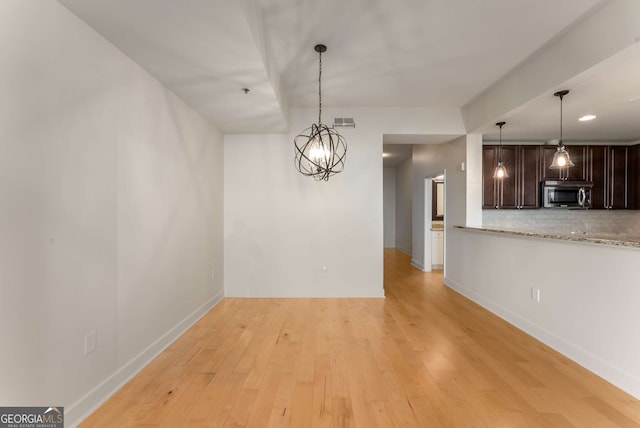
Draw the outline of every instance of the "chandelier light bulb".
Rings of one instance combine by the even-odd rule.
[[[328,161],[330,157],[330,150],[327,149],[319,138],[314,138],[310,145],[309,152],[309,164],[311,169],[315,166],[320,166],[320,168],[326,168]]]
[[[566,157],[564,156],[559,156],[557,160],[557,165],[560,167],[564,167],[566,164]]]

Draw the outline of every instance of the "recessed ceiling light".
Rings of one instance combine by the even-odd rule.
[[[388,153],[384,153],[382,154],[383,158],[390,157],[390,154]]]
[[[590,114],[582,116],[578,120],[582,122],[583,122],[592,120],[596,118],[596,116],[591,114]]]

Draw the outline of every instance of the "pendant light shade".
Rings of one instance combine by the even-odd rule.
[[[502,161],[499,161],[498,164],[495,169],[494,172],[493,178],[495,179],[499,179],[508,178],[509,176],[505,167]]]
[[[501,135],[502,127],[507,123],[503,121],[495,124],[500,127],[500,140],[498,152],[498,163],[494,171],[493,179],[499,179],[508,178],[509,176],[507,172],[506,168],[503,163],[502,156],[502,151],[501,147],[502,141],[502,137]]]
[[[571,160],[569,154],[566,149],[563,142],[563,114],[562,103],[563,97],[569,93],[567,89],[554,93],[554,96],[560,97],[560,139],[555,153],[551,164],[549,168],[552,169],[559,169],[571,167],[576,166]]]
[[[346,140],[334,129],[323,124],[321,119],[322,109],[321,77],[322,73],[322,54],[327,49],[325,45],[319,44],[313,48],[319,55],[319,67],[318,90],[319,104],[318,123],[304,130],[294,139],[295,151],[295,166],[301,174],[312,177],[317,181],[328,181],[329,177],[343,171],[346,157]]]
[[[552,169],[559,169],[576,166],[575,165],[570,158],[569,154],[564,146],[564,145],[561,141],[558,145],[557,150],[554,154],[553,158],[552,163],[549,168]]]

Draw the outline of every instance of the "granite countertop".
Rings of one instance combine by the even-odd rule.
[[[640,237],[636,237],[624,235],[619,235],[600,233],[574,232],[564,233],[552,232],[522,231],[476,227],[454,226],[454,228],[477,231],[502,234],[506,235],[532,237],[537,238],[563,240],[623,247],[640,248]]]

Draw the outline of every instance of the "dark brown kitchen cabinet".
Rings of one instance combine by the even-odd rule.
[[[498,150],[497,146],[483,146],[482,159],[483,182],[482,183],[483,198],[482,207],[483,209],[498,208],[499,193],[496,188],[498,186],[493,178],[493,173],[498,161]]]
[[[640,209],[640,145],[629,146],[628,180],[629,209]]]
[[[609,154],[610,158],[609,163],[608,179],[609,195],[609,209],[625,209],[629,208],[628,201],[627,185],[628,161],[628,147],[622,146],[613,146],[609,148]]]
[[[498,179],[493,178],[494,171],[499,159],[499,146],[483,146],[483,208],[503,208],[505,200],[505,190],[506,188],[507,204],[510,205],[509,199],[513,199],[513,204],[515,207],[515,175],[513,170],[513,166],[515,162],[515,152],[506,148],[506,146],[502,146],[502,159],[507,169],[508,178]]]
[[[587,146],[587,152],[588,156],[586,180],[593,182],[592,197],[592,209],[625,209],[630,208],[628,178],[629,152],[629,148],[625,146]]]
[[[533,145],[525,146],[502,145],[502,159],[509,175],[509,178],[493,179],[493,173],[499,158],[499,146],[483,146],[483,208],[506,209],[523,209],[539,207],[539,186],[540,176],[539,172],[540,154],[539,147]]]
[[[518,162],[520,181],[518,188],[520,192],[519,199],[520,209],[528,209],[539,208],[540,204],[540,186],[539,184],[541,180],[539,167],[540,163],[540,151],[538,146],[520,146],[518,154]]]
[[[607,201],[608,194],[607,190],[607,182],[606,178],[608,169],[607,167],[608,155],[608,146],[588,146],[588,155],[589,159],[588,164],[588,169],[587,180],[593,183],[592,194],[592,208],[597,209],[606,209],[608,204]]]
[[[586,167],[587,161],[586,151],[587,147],[574,145],[566,145],[565,147],[569,154],[571,160],[575,166],[570,168],[554,169],[550,168],[554,155],[557,150],[557,145],[546,145],[542,147],[541,166],[542,180],[586,180],[587,175],[587,171]]]

